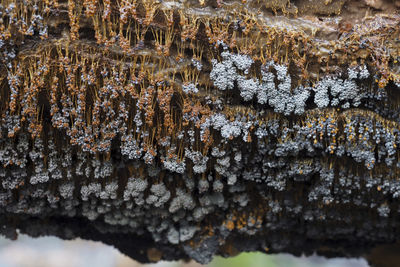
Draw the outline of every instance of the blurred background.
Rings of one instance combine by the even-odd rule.
[[[0,267],[93,267],[190,267],[197,267],[204,266],[193,262],[160,262],[156,264],[140,264],[125,256],[113,247],[96,242],[82,240],[64,241],[55,237],[31,238],[25,235],[20,234],[18,240],[13,241],[0,237]],[[343,258],[329,259],[320,256],[302,257],[294,257],[288,254],[268,255],[260,253],[243,253],[233,258],[225,259],[221,257],[215,257],[213,261],[206,266],[215,267],[255,267],[259,266],[276,267],[368,267],[367,262],[363,259],[347,259]]]

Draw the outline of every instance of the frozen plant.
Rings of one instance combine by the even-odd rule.
[[[226,139],[231,139],[237,137],[241,134],[241,122],[235,120],[235,121],[232,122],[226,121],[226,124],[222,126],[221,131],[221,136]]]
[[[194,208],[195,207],[195,203],[190,193],[188,193],[179,188],[176,191],[176,196],[172,200],[169,207],[169,212],[174,213],[178,211],[180,209],[186,209],[190,210]]]
[[[195,233],[198,229],[198,227],[189,225],[183,225],[185,226],[181,226],[179,230],[179,238],[180,242],[184,242],[189,240],[193,237]]]
[[[213,184],[213,191],[218,192],[222,192],[223,190],[224,185],[223,184],[220,180],[215,180]]]
[[[209,181],[208,183],[207,179],[200,179],[198,183],[198,187],[199,193],[203,193],[207,191],[208,191],[209,185]]]
[[[198,90],[196,84],[192,83],[186,83],[188,84],[183,84],[182,86],[182,90],[187,94],[194,93],[194,94],[198,93]]]
[[[110,177],[113,171],[113,166],[111,161],[107,161],[101,162],[99,160],[95,159],[92,160],[92,165],[94,168],[94,176],[96,179]]]
[[[259,89],[259,84],[257,80],[253,78],[249,79],[247,79],[242,76],[238,76],[237,82],[239,90],[240,90],[240,95],[245,101],[249,101],[253,99],[254,95],[255,95],[258,93]]]
[[[386,204],[381,204],[377,209],[379,216],[384,217],[388,217],[390,213],[390,209],[388,205],[385,203]]]
[[[61,196],[65,199],[72,198],[74,192],[75,186],[73,182],[66,182],[61,184],[60,184],[58,189]]]
[[[236,75],[237,75],[235,67],[233,66],[233,62],[231,58],[230,57],[230,53],[225,51],[220,55],[224,58],[222,62],[218,62],[216,59],[212,59],[212,63],[213,67],[211,72],[210,73],[210,78],[213,82],[216,87],[221,90],[229,90],[234,88],[234,83],[236,79]]]
[[[363,94],[361,94],[359,86],[352,79],[346,80],[334,77],[327,77],[318,82],[314,89],[315,93],[314,101],[316,105],[320,108],[324,108],[329,105],[334,106],[338,106],[341,101],[342,103],[342,108],[349,108],[351,102],[354,107],[360,106]]]
[[[93,195],[97,198],[100,196],[101,190],[101,184],[99,183],[92,182],[87,185],[83,185],[81,188],[81,197],[83,201],[87,201],[90,195],[94,194]]]
[[[171,194],[170,191],[168,191],[166,187],[163,183],[158,183],[160,184],[153,184],[150,189],[150,191],[152,194],[148,196],[147,200],[146,198],[146,203],[154,205],[156,207],[160,207],[164,205],[170,198]]]
[[[252,58],[248,55],[236,54],[230,54],[230,57],[234,64],[239,70],[244,71],[245,74],[248,74],[249,70],[249,69],[254,62]]]
[[[194,58],[192,58],[191,61],[192,65],[199,71],[203,70],[202,69],[202,65],[203,66],[201,62],[201,61],[198,60]]]
[[[205,194],[205,195],[199,198],[199,203],[200,201],[201,206],[206,207],[222,207],[227,204],[225,201],[223,194],[219,192],[215,192],[210,194]]]
[[[180,235],[178,231],[174,228],[176,227],[171,226],[167,234],[167,240],[172,244],[178,244],[180,239],[179,236]]]
[[[131,177],[130,177],[126,186],[123,197],[125,201],[127,201],[132,197],[137,197],[147,188],[148,184],[147,180],[139,178]]]
[[[162,160],[163,166],[164,168],[172,172],[180,173],[180,174],[184,173],[185,169],[185,158],[181,159],[183,160],[178,160],[177,157],[177,155],[173,155],[173,157],[171,158],[162,157],[163,162]]]
[[[128,157],[130,159],[137,159],[141,157],[142,153],[142,149],[140,146],[139,142],[135,139],[133,137],[130,133],[129,135],[123,136],[121,139],[121,147],[120,145],[121,150],[121,154]]]
[[[263,65],[261,70],[262,78],[262,82],[259,86],[257,97],[260,104],[268,104],[273,107],[275,112],[288,115],[294,112],[296,114],[304,114],[305,104],[310,95],[310,89],[307,87],[300,86],[292,90],[291,87],[291,77],[288,71],[288,66],[277,64],[271,61]],[[276,75],[270,71],[271,68],[276,71]],[[275,84],[275,79],[277,80],[278,84]]]
[[[187,148],[185,148],[185,156],[191,160],[192,160],[193,164],[194,164],[193,169],[194,173],[203,173],[206,171],[207,167],[208,158],[207,156],[203,156],[201,152],[199,151],[192,151]]]
[[[100,194],[100,198],[103,199],[116,199],[117,197],[118,183],[114,181],[107,184],[104,189]]]
[[[209,123],[211,124],[214,129],[219,130],[225,125],[229,122],[228,121],[225,116],[224,114],[220,113],[215,113],[217,114],[213,114],[209,119]]]
[[[359,66],[351,67],[348,68],[348,76],[350,80],[361,79],[367,79],[370,75],[370,74],[365,64],[363,66]]]

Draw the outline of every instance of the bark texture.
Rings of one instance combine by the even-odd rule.
[[[381,244],[396,243],[400,236],[400,165],[399,161],[400,131],[400,1],[378,0],[303,0],[183,1],[128,0],[40,1],[0,0],[0,215],[1,233],[10,238],[17,238],[17,229],[32,236],[55,235],[65,239],[80,237],[112,244],[130,257],[143,262],[179,259],[192,259],[205,264],[215,255],[232,256],[242,251],[287,252],[296,255],[315,252],[329,256],[361,256]]]

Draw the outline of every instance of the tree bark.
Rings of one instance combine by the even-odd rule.
[[[400,38],[400,1],[344,0],[211,1],[103,0],[34,1],[0,0],[0,207],[1,234],[17,239],[17,230],[32,236],[53,235],[66,239],[78,237],[101,241],[142,262],[181,259],[193,259],[201,263],[208,263],[214,255],[232,256],[242,251],[287,252],[295,255],[316,253],[328,256],[367,257],[376,266],[385,266],[381,256],[394,250],[399,237],[400,164],[399,159],[400,133]]]

